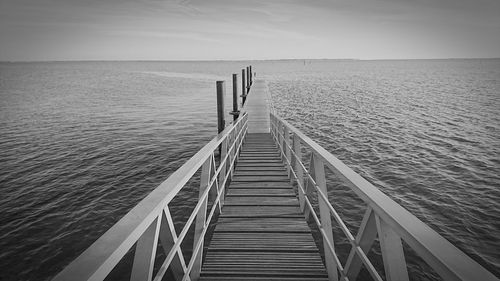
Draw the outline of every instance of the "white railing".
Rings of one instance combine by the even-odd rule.
[[[473,260],[428,226],[383,193],[315,142],[275,114],[271,112],[271,133],[280,150],[281,156],[287,168],[290,179],[297,182],[300,207],[308,219],[311,214],[321,234],[324,247],[326,265],[330,280],[355,280],[363,264],[374,280],[383,280],[368,258],[367,255],[377,237],[379,239],[386,279],[394,281],[409,280],[403,247],[402,239],[431,267],[445,280],[500,280]],[[325,173],[325,166],[337,177],[345,183],[359,198],[363,200],[367,207],[356,237],[352,234],[328,199],[327,185]],[[345,264],[341,263],[335,251],[332,228],[332,216],[350,243],[351,249]],[[302,148],[309,150],[311,154],[308,169],[302,161]],[[319,208],[319,217],[315,211],[312,204],[313,191],[316,191]]]
[[[200,274],[203,251],[203,245],[208,226],[214,214],[220,211],[224,202],[224,194],[226,183],[232,178],[235,164],[239,156],[240,150],[246,136],[248,115],[244,114],[231,125],[225,129],[154,190],[60,273],[53,280],[72,280],[76,281],[85,280],[104,280],[129,250],[136,244],[131,274],[131,280],[161,280],[170,267],[176,280],[197,280]],[[201,167],[201,174],[199,196],[199,200],[180,233],[176,233],[170,212],[169,204],[172,200]],[[188,264],[186,265],[181,247],[182,243],[195,220],[195,227],[192,256]],[[166,257],[161,266],[153,277],[153,268],[155,260],[158,241],[160,241]],[[221,155],[219,164],[216,168],[215,151],[220,148]],[[209,198],[212,203],[212,207],[208,213]]]

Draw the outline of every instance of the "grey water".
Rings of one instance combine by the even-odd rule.
[[[0,63],[0,250],[0,280],[48,280],[75,258],[216,134],[215,80],[226,80],[229,94],[231,75],[251,62],[43,62],[39,63]],[[312,138],[494,274],[500,277],[500,59],[473,60],[343,61],[325,60],[261,61],[251,63],[258,77],[268,80],[274,107],[278,114]],[[336,205],[350,207],[360,203],[332,187]],[[195,203],[197,194],[194,190],[181,195],[180,202],[187,208]],[[181,208],[172,214],[178,218],[186,215]],[[418,280],[432,279],[432,276],[419,275]],[[229,113],[231,104],[228,94],[226,106]]]

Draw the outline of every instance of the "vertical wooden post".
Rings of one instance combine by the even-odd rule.
[[[225,126],[224,104],[225,88],[225,82],[223,81],[218,81],[216,82],[217,96],[217,108],[218,128],[218,133],[220,133],[224,130]]]
[[[285,149],[283,144],[284,142],[284,136],[285,126],[280,121],[279,123],[278,131],[279,141],[279,145],[281,146],[280,151],[280,157],[284,164],[285,158]]]
[[[303,176],[304,170],[303,172],[301,164],[302,158],[302,152],[300,140],[298,136],[294,134],[293,139],[293,144],[294,152],[296,155],[294,163],[295,164],[294,168],[297,175],[297,185],[300,185],[304,189],[305,189],[304,182],[304,174]],[[299,201],[300,209],[303,213],[305,205],[304,200],[305,195],[299,187],[298,189]]]
[[[253,83],[253,76],[252,67],[250,64],[249,68],[250,76],[250,85],[254,84]]]
[[[387,281],[397,281],[395,280],[407,281],[409,280],[405,258],[401,240],[400,236],[386,223],[377,216],[375,216],[378,233],[383,260],[386,278]]]
[[[198,280],[200,275],[202,262],[203,252],[203,239],[202,234],[206,225],[206,217],[208,201],[208,197],[205,197],[202,203],[202,205],[197,214],[196,219],[195,230],[193,244],[193,252],[195,246],[201,238],[202,240],[202,244],[200,249],[195,258],[195,261],[192,269],[190,275],[191,280]],[[199,197],[201,201],[202,195],[207,188],[211,188],[209,185],[212,174],[212,166],[213,160],[211,155],[204,163],[202,167],[202,171],[200,181]]]
[[[229,148],[227,153],[228,157],[228,165],[232,165],[231,164],[233,161],[233,154],[234,146],[231,145],[234,143],[233,132],[232,132],[228,134],[228,138],[229,142],[228,143],[230,148]],[[232,180],[232,176],[233,168],[229,168],[227,174],[228,172],[228,181],[230,181]]]
[[[280,131],[278,130],[280,130],[278,118],[274,118],[274,134],[276,137],[276,144],[280,143],[279,140],[279,135],[278,135]],[[280,156],[281,158],[281,155]]]
[[[219,175],[218,185],[219,189],[219,193],[223,193],[220,197],[220,206],[223,206],[224,202],[224,196],[225,188],[228,184],[227,180],[224,184],[224,180],[228,169],[230,165],[228,162],[230,158],[228,158],[222,168]],[[226,156],[228,152],[228,146],[229,140],[227,137],[222,143],[221,147],[220,160],[222,162]]]
[[[312,152],[309,158],[309,170],[308,172],[310,176],[311,177],[308,176],[305,180],[305,189],[304,187],[305,193],[305,197],[306,197],[310,200],[311,200],[313,192],[314,187],[310,177],[312,178],[315,179],[314,157],[313,158],[314,154]],[[305,203],[305,207],[303,211],[306,221],[309,221],[311,211],[309,207]]]
[[[234,115],[233,116],[233,121],[236,121],[239,115],[238,106],[238,91],[237,74],[233,74],[232,77],[233,95],[233,110],[230,114]]]
[[[283,133],[284,135],[283,144],[282,144],[284,148],[284,164],[286,165],[288,177],[290,178],[291,162],[289,165],[288,161],[291,161],[291,153],[289,148],[290,140],[289,133],[289,129],[287,126],[283,126],[285,127]]]
[[[324,240],[327,239],[330,243],[334,250],[334,244],[332,226],[332,221],[329,208],[328,207],[328,203],[318,197],[318,203],[320,211],[321,228],[325,231],[326,237],[323,237]],[[320,158],[315,154],[313,152],[312,157],[314,164],[314,172],[315,176],[314,179],[320,191],[327,196],[326,177],[324,168],[324,164]],[[329,248],[327,243],[323,241],[325,258],[328,275],[330,281],[337,281],[338,279],[337,266],[335,258],[336,252],[332,253]]]
[[[246,92],[249,93],[250,89],[250,75],[249,68],[247,65],[246,69],[247,79],[246,78],[247,82],[247,87]]]
[[[242,96],[241,94],[242,98],[242,107],[245,103],[246,99],[246,85],[245,80],[246,82],[245,76],[246,74],[245,69],[242,69],[242,76],[241,74],[242,80],[242,92],[241,90]]]
[[[160,217],[157,217],[140,237],[137,242],[130,280],[134,281],[147,280],[152,280],[154,262],[156,255],[160,221]]]

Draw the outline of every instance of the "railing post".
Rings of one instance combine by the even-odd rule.
[[[313,183],[310,178],[315,179],[315,165],[313,157],[314,153],[311,153],[309,160],[309,172],[308,170],[309,175],[306,180],[305,183],[304,191],[305,193],[305,197],[309,199],[310,202],[311,200],[312,195],[312,191],[314,188]],[[312,210],[309,209],[309,206],[305,205],[303,211],[306,221],[309,221],[310,217],[310,214]]]
[[[205,239],[201,235],[205,227],[206,221],[206,216],[208,201],[208,197],[205,197],[196,217],[196,221],[193,245],[196,245],[200,239]],[[213,153],[212,156],[207,158],[202,167],[202,171],[200,181],[200,186],[199,193],[200,199],[205,190],[210,187],[209,185],[212,173]],[[190,274],[190,278],[193,280],[198,280],[200,275],[202,262],[203,250],[203,242],[202,240],[200,249],[197,254]]]
[[[279,141],[279,134],[278,136],[279,130],[279,123],[277,118],[275,116],[274,118],[274,130],[275,140],[275,144],[278,145]]]
[[[153,269],[157,246],[160,220],[160,217],[157,217],[146,230],[141,236],[137,242],[134,258],[131,275],[131,281],[152,280]]]
[[[293,146],[295,155],[296,155],[294,159],[294,166],[297,177],[298,193],[300,209],[303,213],[304,209],[304,194],[302,191],[303,188],[305,188],[304,183],[304,176],[303,174],[304,172],[301,165],[302,157],[301,145],[300,140],[298,136],[294,134],[293,137]],[[298,187],[301,185],[302,189]]]
[[[235,159],[236,157],[236,145],[233,145],[229,152],[231,161],[232,162],[233,160],[236,161]],[[231,145],[235,143],[237,135],[235,134],[236,132],[234,129],[232,133],[231,131]],[[234,165],[231,170],[230,168],[229,174],[230,172],[230,177],[229,177],[232,181],[234,173],[234,167],[235,169]]]
[[[290,161],[291,161],[291,154],[289,146],[290,144],[289,128],[285,125],[284,126],[284,138],[283,143],[285,156],[286,158],[284,159],[286,165],[288,177],[289,177],[291,181],[290,173],[291,174],[290,170],[291,168],[290,165],[292,164],[287,162]]]
[[[245,121],[243,128],[245,131],[243,141],[244,144],[246,142],[246,138],[248,127],[248,114],[245,114],[245,118],[244,123]]]
[[[271,127],[272,135],[274,139],[275,143],[276,141],[276,133],[275,135],[276,122],[274,117],[271,113],[270,115],[270,119]]]
[[[225,90],[225,82],[223,81],[218,81],[216,82],[217,96],[217,107],[218,127],[218,134],[219,134],[224,130],[225,126],[224,102]]]
[[[225,176],[229,165],[228,163],[229,159],[227,159],[225,163],[223,165],[219,175],[218,185],[219,189],[219,193],[222,193],[220,197],[220,203],[221,207],[223,206],[224,202],[224,195],[225,187],[227,183],[228,182],[224,183]],[[222,144],[220,156],[220,161],[222,162],[226,156],[228,151],[228,138],[226,137]]]
[[[274,127],[274,135],[275,145],[278,146],[279,142],[279,137],[277,133],[278,131],[278,123],[276,119],[275,118]]]
[[[409,280],[406,263],[401,240],[400,236],[391,229],[380,217],[376,216],[376,221],[379,237],[380,244],[384,266],[386,278],[387,281],[405,281]]]
[[[327,239],[334,249],[334,244],[332,226],[332,222],[329,208],[328,207],[328,202],[326,202],[320,198],[318,198],[318,202],[320,211],[321,227],[324,231]],[[315,176],[314,178],[318,187],[321,192],[327,196],[326,177],[324,168],[324,164],[321,158],[313,153],[314,171]],[[325,260],[326,265],[329,278],[330,281],[337,281],[338,277],[336,260],[334,256],[336,254],[331,252],[326,242],[323,241]]]
[[[236,149],[236,163],[239,159],[239,152],[240,144],[242,140],[243,136],[242,133],[243,127],[242,122],[239,122],[238,127],[237,125],[236,135],[237,133],[237,138],[235,146],[237,146]]]
[[[273,139],[274,140],[275,140],[274,129],[274,117],[270,112],[270,128],[271,136]]]
[[[281,161],[282,160],[284,164],[285,161],[285,149],[283,144],[284,142],[284,136],[285,128],[284,124],[280,122],[279,127],[278,134],[279,138],[280,150]]]

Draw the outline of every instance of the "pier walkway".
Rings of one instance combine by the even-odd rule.
[[[215,227],[215,231],[208,247],[206,257],[203,263],[200,280],[328,280],[328,276],[317,247],[314,241],[309,227],[299,207],[299,202],[292,187],[278,150],[270,134],[266,133],[257,133],[248,135],[240,155],[233,179],[228,189],[224,206]]]
[[[256,80],[252,87],[251,95],[244,108],[248,115],[248,133],[239,156],[232,180],[227,190],[226,198],[207,249],[201,272],[201,280],[328,280],[328,276],[317,247],[314,241],[309,227],[300,208],[298,200],[292,186],[278,148],[270,133],[270,117],[269,94],[267,84],[262,80]]]
[[[130,265],[130,281],[173,280],[179,281],[216,280],[357,280],[362,269],[366,274],[362,277],[378,281],[410,281],[406,256],[409,252],[423,260],[427,268],[420,263],[416,266],[426,274],[437,275],[443,280],[500,281],[499,279],[331,154],[299,130],[273,112],[266,83],[262,80],[253,81],[250,75],[246,86],[244,69],[242,75],[242,89],[250,89],[245,106],[238,117],[162,183],[55,277],[53,281],[73,281],[106,280],[118,264]],[[344,222],[342,214],[353,211],[338,212],[331,201],[344,199],[338,195],[331,178],[341,181],[359,201],[358,212],[362,218],[355,233]],[[193,191],[193,182],[199,183],[198,199],[187,219],[181,226],[171,214],[173,199],[187,186]],[[344,241],[342,259],[337,252],[333,232],[334,226],[337,231],[335,238]],[[367,255],[375,246],[381,255],[375,263]],[[311,225],[318,237],[313,241]],[[233,81],[233,95],[237,97],[236,86]]]
[[[251,95],[248,99],[243,110],[247,112],[250,117],[248,121],[248,133],[270,133],[270,112],[269,91],[266,82],[263,80],[256,80],[251,89]]]

